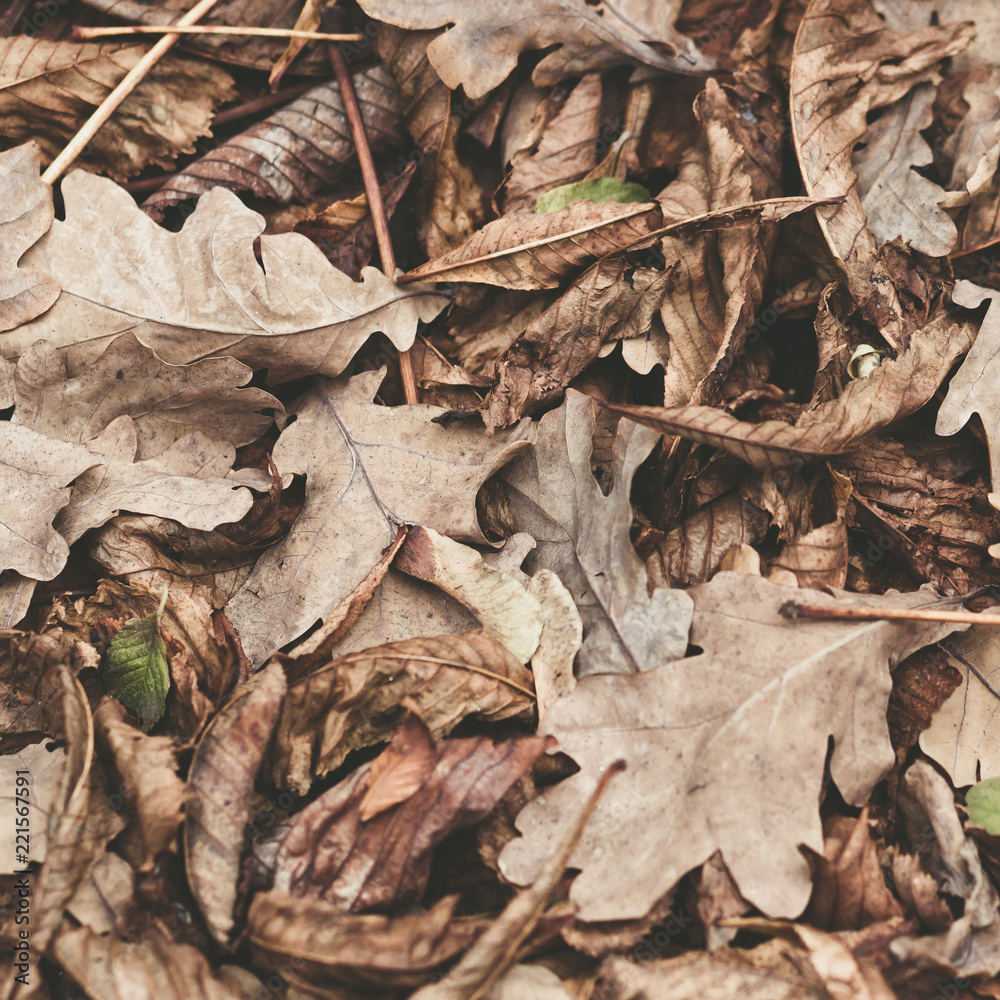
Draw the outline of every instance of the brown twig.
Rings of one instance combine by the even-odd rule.
[[[345,57],[337,42],[329,42],[328,54],[339,88],[354,140],[384,273],[394,278],[397,268],[388,227],[388,223],[374,162],[366,135],[360,108]],[[410,351],[402,351],[399,355],[400,370],[406,403],[411,404],[420,402]],[[342,27],[344,12],[339,8],[324,8],[321,14],[321,23],[324,28]]]
[[[952,611],[929,609],[914,609],[883,607],[850,607],[805,605],[790,600],[780,607],[781,616],[791,619],[804,618],[813,619],[871,621],[880,620],[903,621],[923,621],[1000,626],[1000,615],[981,614],[964,610]]]
[[[343,42],[344,41],[365,41],[367,37],[359,33],[340,33],[336,34],[290,29],[236,26],[181,26],[179,22],[177,25],[145,25],[110,27],[86,27],[78,25],[72,27],[72,38],[79,41],[105,37],[152,34],[180,35],[185,34],[290,38],[303,38],[311,40]]]
[[[215,114],[212,120],[212,129],[285,103],[301,96],[318,85],[316,81],[266,94]]]
[[[40,179],[52,185],[75,160],[110,116],[129,95],[157,62],[176,44],[181,36],[174,34],[160,39],[139,61],[103,101],[42,175]],[[198,4],[178,20],[177,26],[182,27],[195,23],[211,10],[218,0],[201,0]]]

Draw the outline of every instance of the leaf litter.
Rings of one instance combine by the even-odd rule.
[[[1000,653],[990,616],[1000,582],[996,337],[1000,23],[989,4],[870,0],[460,3],[362,0],[346,9],[351,89],[330,80],[325,43],[233,34],[191,35],[140,81],[60,181],[40,173],[147,49],[145,36],[68,42],[74,9],[1,24],[0,421],[0,756],[31,777],[30,950],[19,932],[15,874],[0,871],[4,996],[185,997],[476,998],[1000,996],[1000,859],[995,820]],[[320,4],[219,0],[204,24],[315,30]],[[88,21],[166,24],[177,5],[88,0]],[[903,621],[788,617],[789,604],[848,614],[887,608]],[[964,603],[973,623],[940,620]]]

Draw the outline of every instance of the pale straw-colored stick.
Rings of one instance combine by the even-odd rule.
[[[293,29],[285,29],[258,27],[224,26],[182,26],[178,24],[157,26],[144,25],[109,27],[95,27],[73,26],[72,37],[76,40],[86,40],[105,37],[150,34],[180,35],[185,34],[287,38],[304,38],[310,40],[350,42],[366,40],[366,36],[360,33],[350,33],[334,34]]]
[[[98,107],[42,175],[41,179],[52,185],[76,159],[101,127],[152,68],[181,37],[177,33],[162,38],[149,50]],[[198,4],[178,20],[177,26],[186,26],[195,23],[211,10],[219,0],[201,0]]]

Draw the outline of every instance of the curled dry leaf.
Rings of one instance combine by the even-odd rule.
[[[418,899],[426,886],[433,849],[448,833],[483,820],[509,788],[550,744],[546,737],[527,737],[496,743],[484,738],[449,740],[438,745],[432,755],[420,755],[425,764],[422,781],[410,798],[364,822],[359,809],[367,794],[371,765],[364,765],[297,814],[278,852],[274,887],[299,900],[322,900],[354,913],[369,909],[382,909]],[[395,746],[420,745],[431,737],[417,735],[413,730],[427,732],[419,718],[411,714],[396,732],[386,754]]]
[[[230,703],[216,716],[196,747],[188,777],[189,799],[184,834],[185,855],[190,887],[214,938],[226,946],[233,928],[240,860],[244,844],[244,830],[251,817],[250,801],[255,779],[280,711],[286,685],[281,665],[274,663],[238,689]]]
[[[827,456],[843,453],[859,446],[869,434],[917,410],[932,398],[955,360],[970,347],[974,335],[970,324],[957,322],[941,310],[895,360],[884,360],[871,376],[851,382],[838,398],[804,409],[794,426],[780,420],[765,420],[756,424],[743,421],[724,411],[706,406],[648,407],[608,405],[611,409],[664,434],[675,435],[718,447],[762,470],[800,463],[804,455]]]
[[[416,987],[432,978],[434,970],[463,952],[486,925],[483,917],[453,916],[458,896],[444,897],[427,912],[391,917],[373,914],[357,915],[346,913],[339,907],[322,901],[296,899],[283,892],[274,890],[255,896],[248,915],[248,936],[259,965],[264,969],[291,955],[296,959],[292,983],[321,988],[331,982],[387,988]]]
[[[54,218],[52,188],[39,179],[40,151],[36,144],[26,144],[0,154],[0,193],[11,208],[0,223],[0,331],[10,330],[35,318],[49,308],[59,295],[59,285],[43,271],[18,267],[19,259],[49,228]]]
[[[234,191],[248,190],[258,197],[273,199],[283,205],[307,202],[333,183],[357,158],[350,127],[337,84],[333,81],[316,87],[243,132],[216,147],[174,175],[142,204],[153,218],[161,217],[166,207],[201,195],[219,185]],[[404,144],[398,93],[391,75],[378,65],[354,72],[353,79],[370,145],[376,153]]]
[[[534,67],[532,78],[537,86],[544,86],[591,71],[623,64],[646,65],[683,72],[709,69],[712,62],[701,57],[677,35],[655,39],[662,44],[655,48],[644,41],[645,31],[617,15],[614,4],[591,6],[577,0],[533,0],[529,3],[507,0],[488,6],[463,5],[455,0],[429,0],[418,7],[398,0],[362,0],[360,6],[371,17],[406,29],[427,29],[452,25],[428,46],[429,62],[452,91],[462,85],[469,98],[480,98],[503,82],[514,69],[521,52],[559,44]],[[684,59],[675,58],[680,45]]]
[[[251,508],[254,500],[248,489],[233,489],[233,481],[223,477],[231,468],[236,451],[231,445],[217,443],[199,433],[182,438],[155,459],[133,462],[138,441],[131,417],[124,415],[114,419],[98,437],[88,443],[88,448],[104,463],[78,477],[68,504],[57,516],[56,529],[72,544],[90,529],[104,524],[123,509],[136,513],[170,517],[191,528],[210,530],[221,524],[240,520]]]
[[[616,202],[593,203],[581,200],[558,212],[535,215],[508,216],[486,224],[455,250],[408,272],[406,280],[462,281],[491,284],[510,289],[530,290],[556,288],[564,278],[597,258],[630,245],[662,224],[662,216],[656,204],[623,205]]]
[[[159,1000],[187,1000],[196,996],[205,1000],[246,1000],[266,988],[257,978],[241,968],[224,966],[215,971],[201,952],[191,945],[172,943],[157,934],[137,943],[121,940],[116,934],[100,935],[85,927],[71,928],[66,925],[53,943],[53,956],[73,981],[89,996],[107,1000],[134,1000],[139,997],[155,997]]]
[[[487,542],[479,527],[475,504],[476,493],[486,480],[530,444],[534,431],[529,422],[493,439],[467,424],[445,427],[433,420],[446,411],[434,406],[380,407],[371,402],[385,374],[385,369],[338,380],[318,379],[295,406],[297,420],[285,429],[272,451],[278,471],[306,474],[306,504],[287,537],[263,553],[250,577],[225,610],[237,631],[247,654],[256,665],[336,608],[378,562],[382,550],[392,542],[401,523],[424,523],[450,536],[468,541]]]
[[[447,735],[466,715],[475,714],[492,721],[524,715],[532,710],[532,676],[513,655],[486,633],[477,631],[429,638],[414,638],[343,655],[290,684],[277,726],[269,763],[275,784],[305,794],[313,778],[323,776],[340,765],[351,750],[371,746],[389,738],[399,718],[397,709],[404,697],[410,699],[435,738]]]
[[[791,917],[803,911],[811,890],[810,870],[798,847],[801,843],[821,854],[823,845],[816,795],[821,784],[830,736],[835,740],[830,772],[847,803],[863,803],[894,761],[884,714],[892,684],[889,669],[909,652],[949,633],[951,628],[933,623],[789,622],[778,608],[790,597],[825,606],[835,601],[824,593],[783,588],[747,574],[723,573],[688,592],[696,603],[690,641],[704,652],[636,675],[582,677],[573,693],[551,708],[541,726],[583,769],[526,807],[517,820],[524,837],[509,844],[501,856],[501,872],[517,884],[528,884],[604,768],[615,758],[625,757],[630,768],[611,785],[570,864],[583,870],[569,893],[584,921],[638,919],[685,874],[719,850],[742,895],[765,913]],[[872,598],[850,595],[852,604],[877,601],[905,607],[926,601],[925,593]],[[734,647],[743,652],[738,670],[731,661]]]
[[[427,526],[417,525],[411,530],[394,563],[396,569],[432,584],[467,607],[484,626],[486,631],[522,663],[527,662],[537,649],[543,626],[541,605],[516,578],[487,564],[477,551],[442,535]]]
[[[844,203],[816,209],[825,238],[844,272],[849,290],[866,320],[874,324],[893,347],[902,347],[909,335],[895,286],[884,262],[879,258],[860,198],[850,152],[866,132],[868,113],[899,101],[917,84],[937,81],[939,61],[964,51],[973,36],[974,25],[965,23],[929,27],[910,33],[889,30],[867,0],[811,0],[796,35],[789,85],[792,137],[807,194],[818,196],[844,195]]]
[[[583,394],[569,390],[565,404],[541,418],[536,445],[514,461],[504,475],[504,488],[516,530],[527,532],[539,541],[527,560],[529,572],[547,568],[555,573],[570,591],[582,617],[585,638],[578,657],[580,674],[646,670],[685,653],[692,605],[687,594],[662,587],[649,596],[645,569],[629,538],[632,514],[628,493],[636,470],[655,446],[655,437],[629,421],[620,422],[614,448],[613,490],[605,497],[591,471],[591,460],[597,405]]]
[[[64,359],[49,342],[39,341],[22,354],[10,376],[14,409],[12,422],[70,443],[86,443],[100,434],[117,416],[131,416],[137,436],[136,459],[155,458],[182,438],[196,431],[239,447],[255,441],[270,425],[273,418],[266,411],[282,412],[281,402],[260,388],[239,388],[252,378],[252,370],[229,357],[215,358],[183,366],[167,365],[128,332],[113,340],[101,356],[74,378],[67,378]]]
[[[265,221],[226,189],[214,189],[201,198],[179,234],[170,232],[153,223],[123,190],[109,180],[75,170],[61,182],[67,218],[56,223],[22,259],[24,265],[37,266],[61,284],[62,294],[44,316],[0,337],[0,352],[9,357],[22,354],[40,338],[66,353],[68,373],[74,376],[99,357],[110,341],[127,330],[169,364],[185,364],[211,357],[232,356],[254,369],[267,368],[272,382],[311,373],[339,374],[370,334],[380,329],[401,350],[411,346],[418,318],[429,322],[445,303],[419,286],[402,289],[375,269],[365,269],[363,283],[355,283],[331,266],[316,246],[297,234],[262,236]],[[261,261],[258,265],[253,247],[259,236]]]
[[[171,737],[145,735],[127,722],[124,706],[106,697],[93,715],[98,742],[110,755],[120,782],[118,793],[127,805],[130,813],[128,824],[118,845],[125,856],[137,870],[151,870],[158,852],[170,849],[176,842],[176,833],[183,819],[182,808],[185,797],[185,784],[178,776],[177,747]]]
[[[54,42],[28,35],[0,39],[0,133],[7,140],[38,142],[46,162],[51,161],[148,50],[144,44]],[[155,64],[87,145],[76,163],[122,180],[150,166],[169,168],[180,154],[195,152],[195,140],[209,134],[214,108],[236,96],[232,78],[218,66],[170,54]]]

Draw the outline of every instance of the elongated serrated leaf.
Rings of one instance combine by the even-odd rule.
[[[622,181],[614,177],[602,177],[560,186],[542,194],[537,200],[534,209],[535,214],[555,212],[567,207],[573,202],[582,200],[597,203],[614,202],[621,203],[648,202],[651,196],[649,190],[640,184]]]
[[[101,667],[101,680],[105,691],[126,706],[136,715],[143,730],[148,732],[163,715],[169,684],[169,672],[165,644],[159,632],[159,614],[155,612],[144,618],[131,619],[124,624],[106,650]]]

